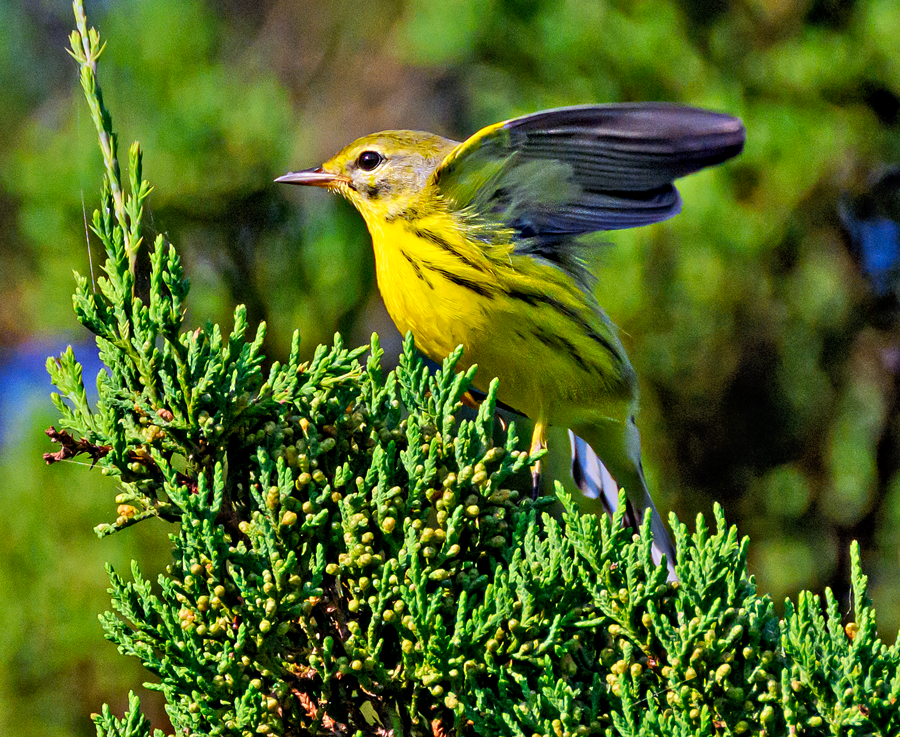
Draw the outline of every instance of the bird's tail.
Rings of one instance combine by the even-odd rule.
[[[658,565],[665,554],[670,580],[674,580],[675,549],[664,523],[653,502],[647,487],[640,459],[640,446],[639,433],[632,417],[626,421],[624,434],[621,423],[609,423],[576,429],[579,434],[569,430],[572,452],[572,475],[576,484],[588,500],[595,500],[590,506],[595,513],[604,512],[612,517],[619,507],[619,488],[624,487],[628,504],[624,514],[624,523],[637,531],[648,509],[652,511],[653,559]]]

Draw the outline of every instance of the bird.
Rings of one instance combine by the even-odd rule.
[[[734,157],[744,148],[745,130],[741,119],[721,112],[663,102],[576,105],[546,110],[489,125],[462,142],[422,131],[394,130],[370,134],[351,143],[319,167],[289,172],[275,182],[326,188],[345,197],[360,212],[373,242],[377,284],[388,312],[401,333],[411,332],[418,350],[438,363],[461,344],[464,350],[459,369],[478,364],[473,386],[485,393],[493,379],[499,379],[498,400],[534,421],[531,452],[546,448],[547,427],[557,425],[570,429],[574,477],[585,495],[607,497],[606,511],[612,512],[623,486],[627,501],[625,520],[635,531],[650,509],[655,558],[672,568],[677,554],[649,493],[640,457],[640,438],[635,419],[638,402],[637,378],[615,326],[598,302],[591,265],[599,247],[595,232],[644,226],[666,220],[681,211],[681,199],[674,180]],[[531,468],[535,494],[541,481],[539,460]]]

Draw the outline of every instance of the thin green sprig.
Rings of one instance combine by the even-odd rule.
[[[108,221],[104,220],[102,233],[111,239],[122,235],[122,242],[132,274],[142,238],[141,231],[143,204],[150,191],[149,184],[141,179],[141,153],[138,143],[133,144],[130,151],[130,174],[131,196],[123,192],[117,153],[118,145],[117,136],[112,129],[111,117],[103,102],[102,94],[97,78],[97,61],[105,47],[105,41],[102,45],[96,28],[88,29],[82,1],[76,0],[73,4],[77,29],[71,33],[69,54],[79,63],[81,84],[98,134],[105,170],[105,181],[108,188],[108,196],[121,231],[112,231],[108,226]],[[98,223],[95,218],[94,228],[96,232]]]

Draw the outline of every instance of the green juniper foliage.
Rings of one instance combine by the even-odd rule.
[[[96,528],[102,536],[155,516],[174,523],[172,563],[154,587],[134,563],[129,579],[109,570],[113,609],[100,617],[106,636],[156,676],[177,733],[196,735],[714,735],[895,735],[900,733],[900,653],[880,642],[854,545],[853,618],[847,625],[829,592],[824,615],[818,597],[803,594],[780,621],[769,598],[758,595],[746,569],[746,545],[715,511],[715,533],[699,517],[694,535],[674,522],[679,583],[667,583],[665,567],[653,567],[648,523],[635,536],[615,519],[584,516],[558,485],[555,499],[532,501],[515,491],[515,476],[535,459],[519,449],[513,425],[495,445],[493,416],[496,384],[472,421],[455,416],[472,375],[454,373],[457,351],[431,376],[407,339],[397,370],[383,376],[379,343],[348,351],[339,339],[301,364],[297,335],[288,362],[263,371],[263,325],[247,343],[245,312],[238,307],[230,336],[213,325],[185,332],[182,323],[188,287],[175,249],[158,238],[150,250],[149,295],[135,297],[135,257],[141,245],[141,214],[150,187],[141,178],[141,149],[129,151],[130,195],[121,186],[115,137],[95,79],[100,41],[77,1],[72,50],[101,140],[105,169],[102,199],[92,225],[106,249],[105,275],[94,287],[78,276],[74,304],[78,320],[95,333],[107,369],[98,376],[99,400],[91,409],[72,350],[49,362],[63,429],[47,431],[62,449],[47,456],[49,462],[84,453],[121,484],[116,521]],[[122,721],[105,708],[95,718],[98,736],[144,737],[152,732],[135,695]]]

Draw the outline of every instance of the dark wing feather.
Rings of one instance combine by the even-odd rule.
[[[741,120],[725,114],[665,103],[638,103],[560,108],[517,118],[484,129],[454,149],[433,174],[433,182],[453,207],[469,217],[476,234],[488,241],[514,230],[518,252],[549,258],[579,277],[584,276],[574,236],[595,231],[629,228],[661,221],[679,213],[681,201],[673,180],[736,156],[743,148],[745,133]]]
[[[664,103],[639,103],[566,108],[551,110],[507,121],[503,126],[510,134],[510,145],[528,159],[560,159],[572,164],[574,177],[589,190],[644,191],[666,186],[678,178],[725,161],[741,152],[746,137],[741,120],[722,113]]]

